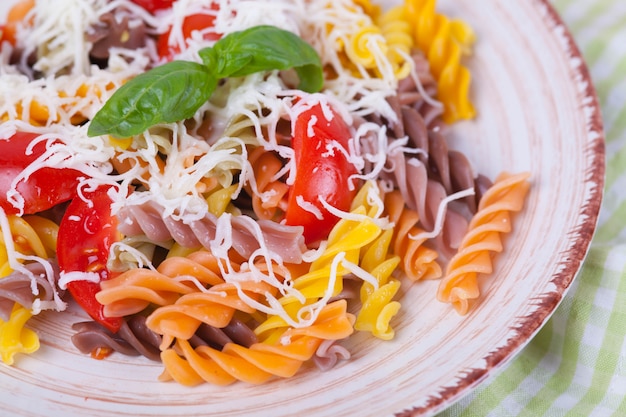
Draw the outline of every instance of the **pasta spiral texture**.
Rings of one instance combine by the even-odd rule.
[[[406,207],[400,191],[395,190],[385,195],[385,208],[390,220],[395,224],[392,241],[392,249],[393,253],[399,256],[402,260],[399,266],[409,279],[416,281],[423,279],[433,279],[440,278],[442,273],[440,265],[437,261],[438,253],[434,250],[423,245],[425,239],[414,238],[411,236],[418,236],[424,232],[418,225],[419,219],[417,212]]]
[[[469,119],[475,116],[475,109],[469,98],[469,89],[471,81],[471,75],[469,70],[461,64],[462,57],[469,52],[476,36],[470,26],[463,21],[451,19],[442,14],[436,12],[436,0],[405,0],[405,18],[410,22],[414,22],[414,36],[415,44],[426,54],[431,66],[431,70],[438,82],[438,98],[444,103],[445,109],[442,117],[446,123],[451,123],[460,119]]]
[[[400,257],[392,252],[390,248],[394,231],[392,227],[380,230],[374,240],[361,248],[359,257],[360,261],[360,266],[374,278],[375,282],[364,281],[360,290],[361,307],[358,312],[355,324],[355,330],[371,332],[375,336],[384,340],[392,340],[395,334],[390,321],[399,311],[401,304],[394,299],[400,287],[400,281],[392,277],[400,262]],[[384,214],[381,193],[375,182],[369,181],[361,189],[352,203],[352,212],[358,212],[362,207],[372,219]]]
[[[117,214],[120,219],[119,230],[127,236],[145,235],[149,240],[156,242],[165,242],[173,240],[181,246],[189,248],[196,248],[203,247],[209,250],[218,230],[218,218],[209,212],[201,219],[185,222],[172,216],[164,215],[164,208],[158,204],[150,202],[139,205],[126,207]],[[264,220],[258,221],[258,227],[266,238],[263,242],[259,242],[256,236],[256,230],[251,227],[251,218],[243,216],[231,216],[227,226],[232,234],[233,248],[242,256],[247,258],[262,244],[267,244],[269,248],[280,254],[288,262],[298,262],[306,249],[299,227],[283,225],[272,221]],[[228,218],[221,215],[222,220]]]
[[[218,385],[227,385],[238,380],[256,384],[265,382],[273,377],[287,378],[295,375],[303,363],[312,358],[323,341],[344,339],[352,334],[354,317],[347,311],[347,303],[342,299],[326,306],[312,325],[304,328],[288,329],[281,336],[282,343],[257,342],[248,347],[232,343],[227,343],[221,351],[208,346],[199,346],[194,349],[187,340],[177,339],[174,346],[163,351],[161,356],[165,369],[161,376],[162,380],[173,379],[184,385],[195,385],[206,382]]]
[[[311,307],[323,300],[339,295],[344,287],[344,276],[355,273],[356,268],[362,269],[361,278],[365,278],[360,293],[361,306],[357,315],[355,326],[355,330],[371,332],[374,336],[384,339],[391,339],[394,333],[390,325],[391,320],[399,310],[400,304],[393,299],[399,288],[399,281],[391,277],[400,261],[399,257],[390,254],[389,248],[392,232],[391,228],[384,230],[378,221],[382,212],[382,200],[369,202],[367,198],[378,194],[378,187],[371,180],[360,189],[352,204],[351,216],[341,219],[332,229],[326,246],[317,259],[312,262],[307,272],[293,280],[293,287],[302,293],[304,301],[292,296],[283,297],[280,301],[292,315],[300,314],[302,307]],[[266,340],[277,340],[288,325],[282,317],[270,316],[267,320],[259,325],[254,331]]]
[[[370,25],[363,25],[358,32],[350,36],[350,41],[346,47],[345,52],[352,63],[362,66],[367,69],[372,69],[377,68],[379,57],[385,55],[388,47],[386,44],[385,39],[380,29],[376,26],[372,24]]]
[[[464,211],[475,212],[477,202],[489,182],[484,176],[480,175],[475,178],[473,170],[469,162],[462,153],[449,149],[445,137],[436,129],[428,127],[425,120],[415,108],[401,104],[396,100],[389,100],[391,106],[397,114],[397,121],[390,125],[388,136],[389,150],[387,154],[387,168],[381,177],[392,182],[401,195],[406,206],[417,213],[420,229],[436,241],[436,248],[440,251],[442,260],[446,260],[454,254],[467,227],[467,220]],[[442,205],[446,200],[454,197],[458,193],[464,193],[463,198],[454,198],[453,204],[447,204],[442,212]],[[407,146],[418,151],[406,152]],[[367,137],[364,141],[375,140],[377,138]],[[368,143],[364,146],[374,146]]]
[[[387,45],[387,56],[392,66],[395,77],[400,80],[408,77],[412,69],[412,65],[410,58],[414,42],[412,35],[412,27],[403,17],[404,13],[404,9],[401,5],[388,10],[379,16],[375,21],[386,41]]]
[[[387,229],[369,246],[362,256],[363,261],[361,266],[376,279],[376,285],[367,281],[363,283],[360,293],[361,307],[356,318],[355,329],[361,331],[368,331],[378,338],[385,340],[391,340],[396,335],[390,323],[392,319],[400,311],[401,304],[394,299],[400,287],[400,281],[391,277],[401,259],[397,256],[387,256],[393,230]]]
[[[328,245],[316,260],[309,265],[308,271],[293,280],[293,287],[302,294],[303,299],[299,299],[295,296],[291,295],[279,299],[294,320],[298,320],[296,316],[303,308],[314,310],[315,304],[339,294],[343,288],[343,276],[350,272],[343,261],[358,265],[361,248],[376,239],[380,232],[380,227],[368,220],[358,221],[341,219],[332,230],[329,238]],[[282,317],[273,315],[258,326],[255,332],[267,339],[275,340],[289,325]]]
[[[220,273],[218,262],[208,251],[198,251],[191,254],[187,257],[171,257],[162,262],[156,270],[141,268],[134,268],[127,271],[114,278],[101,282],[101,290],[96,297],[99,302],[105,306],[105,315],[113,317],[120,317],[141,312],[150,305],[164,306],[176,302],[182,295],[192,293],[198,290],[198,286],[214,285],[223,283]]]
[[[228,283],[218,284],[206,291],[194,292],[181,296],[176,302],[158,308],[148,316],[146,324],[154,332],[164,337],[162,347],[166,346],[175,339],[189,340],[203,323],[219,328],[226,327],[230,322],[235,312],[241,311],[251,315],[255,310],[241,299],[242,295],[249,299],[259,300],[272,291],[271,287],[266,283],[245,282],[236,285]]]
[[[483,197],[477,212],[470,222],[469,230],[462,242],[458,252],[450,261],[447,267],[446,273],[439,286],[437,296],[440,301],[452,304],[459,314],[466,314],[471,307],[470,303],[481,295],[478,283],[478,274],[490,274],[493,268],[492,259],[492,253],[497,253],[503,250],[501,235],[511,231],[511,213],[521,210],[530,185],[527,180],[529,173],[522,173],[514,175],[502,173]]]
[[[39,216],[30,216],[18,217],[10,214],[7,219],[11,241],[7,242],[4,237],[6,233],[0,233],[0,359],[7,364],[13,364],[15,355],[19,353],[29,354],[39,349],[39,338],[35,332],[25,327],[26,323],[33,315],[31,309],[35,300],[44,301],[50,301],[56,293],[56,289],[46,276],[46,272],[42,264],[35,262],[29,263],[23,266],[23,270],[14,271],[11,266],[7,245],[11,245],[18,254],[23,257],[34,255],[44,259],[52,258],[56,250],[56,234],[59,228],[54,222]],[[54,276],[58,278],[58,270],[54,268]]]
[[[246,190],[252,198],[252,207],[254,212],[260,219],[273,220],[280,220],[286,209],[287,203],[287,199],[286,195],[289,188],[284,182],[280,180],[280,174],[283,170],[284,164],[279,157],[276,152],[267,150],[260,146],[252,151],[248,158],[253,170],[256,192],[252,189],[252,184],[248,183],[246,186]]]
[[[341,42],[348,63],[353,64],[357,68],[352,72],[359,77],[379,76],[384,79],[387,74],[391,74],[394,79],[399,80],[406,78],[410,73],[412,69],[410,57],[414,42],[410,23],[403,19],[404,8],[396,7],[382,13],[377,9],[372,9],[370,2],[360,2],[359,6],[364,9],[365,15],[356,22],[357,30],[350,34],[346,42]]]
[[[125,317],[118,332],[114,334],[100,324],[94,321],[78,322],[71,327],[77,332],[72,337],[72,342],[77,349],[83,353],[88,354],[100,359],[114,352],[118,352],[128,356],[136,356],[141,355],[149,359],[156,361],[160,361],[160,352],[159,347],[161,343],[161,337],[147,328],[145,324],[145,316],[139,315],[132,315],[134,316]]]
[[[29,354],[38,350],[40,346],[39,338],[33,330],[25,327],[26,322],[32,317],[31,311],[17,304],[16,303],[8,321],[0,320],[0,359],[5,363],[9,365],[13,365],[15,355],[19,353]]]

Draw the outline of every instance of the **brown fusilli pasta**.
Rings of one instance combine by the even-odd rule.
[[[209,249],[215,240],[218,219],[209,212],[203,218],[187,222],[170,216],[163,217],[163,208],[155,203],[149,202],[139,205],[126,207],[117,214],[120,220],[119,230],[125,235],[132,236],[144,234],[151,240],[157,242],[164,242],[172,239],[182,246],[190,248],[196,248],[203,247]],[[256,235],[257,230],[251,228],[255,223],[260,230],[264,239],[262,243],[267,245],[269,249],[280,255],[285,261],[296,263],[301,261],[302,253],[306,251],[300,227],[283,225],[269,220],[263,220],[255,221],[244,215],[231,217],[229,224],[233,248],[241,256],[249,258],[253,252],[261,246]]]

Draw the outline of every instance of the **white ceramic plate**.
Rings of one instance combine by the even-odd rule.
[[[476,29],[478,41],[469,65],[473,73],[473,96],[479,115],[475,120],[455,126],[452,143],[466,153],[477,169],[493,178],[501,169],[532,172],[532,186],[525,209],[514,221],[515,232],[506,239],[506,254],[497,258],[495,274],[483,281],[484,300],[466,318],[435,300],[436,282],[419,283],[406,290],[401,301],[404,307],[395,321],[397,338],[390,342],[375,341],[370,337],[357,338],[350,346],[354,358],[327,373],[303,371],[290,380],[276,380],[260,387],[240,383],[224,388],[203,385],[192,389],[156,380],[161,368],[147,360],[114,356],[99,362],[77,352],[70,343],[70,323],[79,319],[74,311],[52,317],[42,314],[31,322],[41,336],[42,348],[34,356],[20,357],[15,367],[0,366],[0,397],[4,415],[103,415],[132,416],[183,415],[187,416],[292,415],[340,416],[427,415],[442,410],[477,386],[505,364],[533,337],[557,306],[580,268],[594,231],[602,195],[604,175],[604,146],[600,112],[587,70],[570,34],[546,0],[516,2],[496,0],[466,1],[439,0],[439,9],[449,15],[463,18]],[[0,13],[12,2],[2,1]]]

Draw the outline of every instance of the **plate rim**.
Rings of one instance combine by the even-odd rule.
[[[588,163],[584,181],[588,191],[584,203],[580,208],[577,219],[585,219],[573,227],[568,233],[570,244],[568,250],[560,254],[556,270],[548,282],[555,287],[552,291],[540,294],[534,301],[536,308],[526,316],[520,317],[507,329],[513,333],[503,345],[496,348],[482,358],[486,366],[461,369],[457,372],[458,379],[456,385],[442,386],[438,387],[437,393],[429,395],[423,405],[415,406],[396,413],[395,417],[402,417],[430,415],[445,410],[485,383],[512,361],[543,327],[559,306],[581,270],[590,248],[593,237],[597,229],[601,205],[603,200],[606,169],[606,156],[604,124],[599,99],[589,69],[572,33],[554,6],[547,0],[534,0],[537,9],[542,11],[542,17],[552,35],[560,37],[563,51],[567,56],[573,80],[578,86],[582,102],[587,111],[586,130],[588,141],[584,154],[585,159]]]
[[[543,13],[542,19],[550,33],[560,38],[562,50],[569,60],[569,68],[573,77],[572,81],[579,87],[580,100],[590,111],[586,122],[587,146],[584,150],[584,159],[587,163],[588,170],[584,175],[584,183],[587,188],[584,203],[580,208],[577,219],[583,219],[569,231],[569,247],[559,257],[556,273],[550,277],[549,282],[554,287],[551,291],[540,294],[533,302],[536,308],[526,316],[519,317],[507,328],[513,335],[482,358],[486,366],[460,369],[451,380],[456,384],[435,387],[420,405],[409,405],[403,410],[397,410],[395,415],[402,416],[432,415],[449,407],[476,389],[512,360],[546,323],[560,304],[576,278],[589,251],[599,218],[600,208],[604,192],[605,172],[605,136],[600,104],[589,70],[580,50],[570,30],[549,0],[534,0],[532,6]],[[411,404],[417,404],[417,398]]]

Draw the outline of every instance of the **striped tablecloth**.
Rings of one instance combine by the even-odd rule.
[[[552,0],[554,5],[573,34],[586,60],[597,90],[605,124],[607,164],[605,194],[597,231],[584,266],[560,306],[546,325],[504,370],[441,414],[443,416],[600,416],[626,416],[626,0]]]

